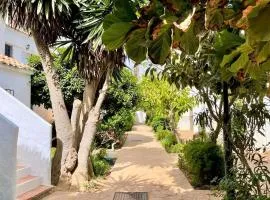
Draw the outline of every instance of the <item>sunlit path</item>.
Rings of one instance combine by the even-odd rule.
[[[117,152],[118,158],[116,163],[112,170],[111,174],[104,180],[100,182],[99,191],[92,193],[79,193],[57,192],[46,198],[46,200],[54,200],[63,199],[67,200],[71,199],[90,200],[112,200],[115,192],[122,192],[126,191],[131,192],[149,192],[149,200],[202,200],[210,200],[215,199],[214,197],[209,195],[210,191],[194,190],[182,172],[177,168],[177,155],[171,154],[167,154],[158,141],[156,141],[150,127],[143,125],[138,125],[133,127],[133,131],[129,132],[129,134],[125,146]]]

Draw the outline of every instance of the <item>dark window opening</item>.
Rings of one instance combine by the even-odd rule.
[[[12,57],[12,46],[7,44],[5,44],[5,55],[9,57]]]

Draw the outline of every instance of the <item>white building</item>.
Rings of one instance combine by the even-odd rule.
[[[51,140],[51,125],[44,120],[31,110],[31,76],[32,70],[26,65],[28,56],[32,54],[38,54],[33,39],[26,33],[13,29],[0,19],[0,139],[0,181],[0,200],[14,200],[19,197],[23,199],[29,199],[32,195],[36,195],[47,190],[51,182],[51,160],[50,156]]]
[[[30,107],[31,101],[31,87],[30,83],[31,79],[31,69],[26,65],[28,57],[32,54],[37,54],[37,52],[33,39],[28,35],[21,31],[15,30],[8,26],[4,21],[0,19],[0,81],[0,86],[11,94],[27,106]]]

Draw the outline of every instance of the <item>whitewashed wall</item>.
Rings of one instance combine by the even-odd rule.
[[[32,170],[32,174],[43,178],[43,184],[50,184],[51,176],[51,161],[50,157],[51,139],[51,125],[44,120],[31,110],[15,98],[9,94],[4,90],[0,88],[0,113],[14,123],[19,127],[19,132],[17,149],[18,149],[17,153],[18,163],[22,163],[23,165],[30,166]]]
[[[0,54],[4,54],[5,47],[5,43],[13,46],[13,57],[22,63],[26,64],[27,60],[27,57],[32,54],[37,54],[37,50],[35,44],[33,40],[29,35],[17,30],[15,30],[5,24],[5,23],[1,18],[0,21],[0,39],[1,37],[0,44]]]
[[[17,145],[18,131],[18,127],[13,123],[0,114],[0,169],[0,199],[3,200],[13,200],[15,199],[16,189],[16,175],[17,153]]]
[[[142,111],[136,111],[135,116],[135,123],[138,124],[145,124],[146,120],[146,113]]]
[[[30,107],[31,103],[31,78],[29,73],[25,72],[19,72],[18,69],[15,69],[6,65],[0,63],[0,87],[4,88],[5,89],[10,89],[14,90],[14,96],[28,107]]]

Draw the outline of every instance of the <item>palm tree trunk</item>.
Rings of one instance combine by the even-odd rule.
[[[99,96],[95,105],[90,111],[88,114],[88,117],[84,130],[78,153],[78,165],[73,175],[72,176],[72,186],[76,187],[82,190],[84,189],[83,186],[84,183],[90,180],[90,178],[94,176],[93,166],[92,165],[90,157],[91,146],[93,142],[96,132],[97,127],[97,123],[99,119],[100,111],[103,101],[104,101],[109,84],[110,71],[108,71],[106,75],[106,78]]]
[[[61,176],[69,175],[68,174],[71,168],[75,166],[76,160],[74,161],[74,155],[69,155],[74,152],[72,147],[73,143],[72,139],[73,133],[71,124],[66,107],[61,89],[59,85],[59,81],[56,73],[54,67],[53,59],[50,52],[48,45],[39,37],[39,34],[32,30],[32,34],[39,53],[41,58],[42,62],[43,69],[45,74],[50,96],[55,123],[58,140],[57,151],[63,152],[55,154],[61,156]],[[72,164],[70,163],[70,159],[67,158],[73,158]]]

